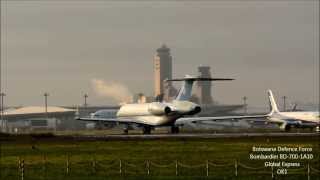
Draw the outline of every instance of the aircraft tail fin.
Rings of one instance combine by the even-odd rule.
[[[271,111],[270,114],[277,113],[279,112],[277,105],[272,92],[271,90],[268,90],[268,94],[269,102],[271,107]]]
[[[235,79],[225,78],[209,78],[195,77],[188,75],[187,74],[184,78],[176,79],[170,79],[166,81],[183,81],[183,84],[179,91],[177,96],[176,96],[175,100],[185,101],[190,100],[192,93],[192,88],[194,81],[224,81],[233,80]]]

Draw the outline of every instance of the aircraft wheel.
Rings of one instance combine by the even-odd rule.
[[[291,127],[290,125],[286,125],[285,127],[285,131],[288,132],[290,131]]]
[[[128,129],[124,129],[124,134],[127,135],[128,133]]]
[[[179,127],[173,126],[171,128],[171,133],[174,134],[178,134],[179,132]]]
[[[149,126],[144,126],[143,129],[143,134],[151,134],[151,127]]]

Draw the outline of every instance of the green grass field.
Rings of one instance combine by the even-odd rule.
[[[291,146],[312,147],[314,158],[311,160],[298,160],[302,163],[303,169],[288,169],[288,175],[277,175],[274,169],[274,175],[276,179],[307,179],[307,163],[314,169],[310,170],[311,179],[319,179],[319,157],[319,137],[272,137],[238,138],[198,139],[185,139],[185,138],[161,140],[107,140],[93,141],[83,140],[81,141],[63,137],[52,137],[30,136],[26,135],[24,136],[13,136],[1,137],[1,179],[21,179],[22,171],[18,164],[24,162],[24,179],[119,179],[271,179],[271,168],[263,168],[264,164],[264,160],[249,160],[249,154],[253,146],[263,145],[264,146]],[[235,161],[237,161],[237,176],[235,176]],[[253,169],[263,167],[260,169]]]

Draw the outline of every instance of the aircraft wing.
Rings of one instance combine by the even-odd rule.
[[[235,120],[248,119],[265,118],[270,116],[268,115],[249,115],[247,116],[225,116],[207,117],[190,117],[180,118],[177,120],[176,120],[175,124],[193,123],[195,123],[203,121],[220,121]]]
[[[143,125],[144,124],[139,121],[134,120],[136,119],[131,119],[115,118],[98,118],[94,117],[96,118],[86,117],[77,117],[76,120],[91,122],[112,122],[116,123],[133,124],[141,124]]]

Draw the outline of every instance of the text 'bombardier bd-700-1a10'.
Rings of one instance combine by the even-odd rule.
[[[186,78],[166,80],[169,81],[183,81],[182,87],[181,87],[177,96],[172,102],[154,102],[148,103],[128,104],[122,105],[118,111],[102,110],[92,113],[90,117],[76,117],[77,120],[90,121],[102,123],[106,123],[124,124],[125,126],[124,132],[128,134],[129,127],[133,125],[142,128],[144,134],[150,134],[152,129],[156,127],[160,127],[167,126],[171,127],[171,133],[179,133],[179,128],[176,122],[182,120],[186,116],[191,116],[200,113],[201,109],[200,105],[194,103],[190,101],[191,96],[192,92],[192,88],[194,81],[224,81],[233,80],[235,79],[223,78],[207,78],[195,77],[187,75],[184,77]],[[196,116],[193,120],[197,120]]]

